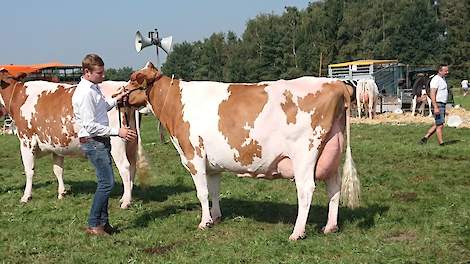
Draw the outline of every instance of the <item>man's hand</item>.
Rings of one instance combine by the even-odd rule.
[[[111,97],[116,99],[118,101],[122,100],[123,98],[129,94],[129,91],[127,91],[123,88],[125,87],[121,87],[118,91],[118,92],[112,95]]]
[[[135,131],[129,128],[123,127],[121,127],[118,134],[119,136],[127,141],[134,141],[136,139],[137,135]]]

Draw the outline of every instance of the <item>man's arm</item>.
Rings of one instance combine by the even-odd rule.
[[[118,129],[113,129],[108,126],[105,126],[95,122],[95,105],[93,101],[92,93],[88,93],[83,96],[81,103],[80,101],[78,112],[79,110],[81,122],[83,127],[90,135],[103,136],[117,136],[119,133]]]
[[[435,115],[439,114],[439,108],[437,104],[436,98],[437,92],[437,88],[432,88],[431,86],[430,92],[430,96]]]

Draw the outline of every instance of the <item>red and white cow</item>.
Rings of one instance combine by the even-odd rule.
[[[58,181],[58,199],[62,199],[65,193],[63,178],[63,164],[64,156],[81,156],[71,101],[72,96],[75,90],[75,86],[64,84],[41,81],[32,81],[23,83],[18,80],[25,75],[13,76],[5,69],[0,69],[1,97],[7,110],[14,121],[17,128],[17,134],[20,141],[20,149],[26,177],[26,183],[21,202],[28,202],[32,196],[32,180],[34,173],[35,158],[40,157],[48,153],[52,153],[53,159],[53,171]],[[127,208],[131,202],[132,196],[133,181],[136,171],[136,166],[142,167],[143,171],[146,171],[144,157],[140,141],[128,142],[113,136],[111,140],[113,158],[123,181],[124,191],[121,201],[121,208]],[[126,82],[117,82],[110,81],[99,84],[105,96],[110,96],[126,85]],[[122,113],[122,122],[127,116],[129,125],[138,130],[138,123],[136,128],[135,111],[127,108],[127,114]],[[119,126],[119,117],[117,109],[112,109],[108,114],[110,125],[115,127]],[[136,165],[138,158],[140,162]]]
[[[349,198],[348,205],[353,207],[358,205],[359,183],[351,157],[349,145],[349,116],[346,112],[349,107],[352,88],[340,81],[334,79],[310,77],[253,84],[235,84],[204,81],[187,82],[163,76],[150,62],[144,68],[133,73],[126,89],[130,91],[129,104],[141,105],[150,104],[153,112],[169,132],[172,141],[180,155],[182,163],[192,176],[202,208],[202,215],[199,228],[203,229],[219,221],[222,216],[219,205],[220,172],[231,171],[243,176],[269,179],[282,178],[295,179],[298,196],[298,216],[293,232],[289,238],[295,240],[304,237],[306,223],[316,180],[325,180],[330,198],[328,220],[323,233],[334,232],[337,228],[338,203],[342,184],[338,169],[343,149],[343,133],[347,124],[348,143],[345,170],[347,177],[343,177],[343,191]],[[212,207],[209,211],[208,194],[212,200]]]
[[[378,88],[374,80],[370,79],[362,79],[357,82],[356,95],[357,107],[358,113],[358,117],[361,118],[361,113],[363,110],[366,111],[365,107],[367,106],[368,115],[371,119],[375,117],[376,111],[377,102],[379,93]]]

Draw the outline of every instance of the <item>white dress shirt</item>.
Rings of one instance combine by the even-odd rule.
[[[115,106],[117,101],[111,98],[107,99],[102,93],[98,85],[87,80],[82,77],[72,97],[72,104],[77,124],[79,128],[78,137],[97,136],[117,136],[120,129],[109,127],[109,122],[107,112]]]

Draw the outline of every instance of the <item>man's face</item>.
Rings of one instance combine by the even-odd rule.
[[[89,81],[96,84],[103,82],[105,77],[105,71],[104,66],[93,66],[93,70],[91,71],[87,69],[85,69],[85,71],[84,78]]]
[[[447,76],[449,72],[448,66],[446,66],[442,67],[439,71],[439,75],[441,75],[443,77],[447,77]]]

